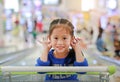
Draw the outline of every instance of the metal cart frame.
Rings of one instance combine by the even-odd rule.
[[[71,66],[65,67],[54,67],[50,66],[52,67],[48,66],[3,66],[1,67],[2,77],[2,82],[44,82],[44,79],[41,77],[44,77],[45,74],[38,74],[36,73],[39,72],[46,72],[46,74],[64,74],[62,73],[67,74],[75,74],[77,72],[87,72],[86,74],[80,75],[80,77],[85,75],[92,76],[93,74],[93,77],[98,79],[100,80],[94,81],[94,82],[108,82],[110,81],[109,78],[110,80],[109,76],[115,73],[116,68],[113,66],[96,66],[80,67],[76,67],[78,66],[72,67]],[[35,81],[23,81],[22,80],[18,81],[13,81],[12,78],[13,80],[13,75],[19,75],[19,78],[21,74],[22,77],[26,76],[33,75],[32,78],[35,74],[36,79],[38,79],[40,79],[36,81],[35,80],[35,79],[30,79],[33,80]],[[82,80],[79,82],[93,82],[93,81],[82,81]],[[51,82],[57,82],[55,81],[48,81]],[[64,82],[62,81],[56,81],[59,82]],[[37,78],[37,74],[38,76],[38,78]],[[67,82],[66,80],[65,82]],[[74,82],[73,80],[72,82]],[[98,77],[95,77],[96,76]]]

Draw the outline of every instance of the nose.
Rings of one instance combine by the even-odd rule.
[[[63,40],[59,39],[57,42],[57,44],[61,45],[62,43],[63,45]]]

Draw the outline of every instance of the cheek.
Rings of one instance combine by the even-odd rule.
[[[51,39],[50,41],[52,45],[55,45],[56,43],[56,41]]]
[[[70,45],[71,41],[70,40],[65,42],[67,43],[65,44]]]

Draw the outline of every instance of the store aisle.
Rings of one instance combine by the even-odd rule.
[[[23,53],[21,57],[20,58],[18,53],[17,56],[18,54],[18,58],[17,58],[14,60],[10,62],[7,62],[1,65],[2,66],[35,66],[36,60],[40,55],[42,50],[40,47],[41,46],[36,45],[38,46],[32,46],[30,51],[28,54],[28,52],[24,52],[23,50],[22,54]],[[120,77],[120,69],[119,71],[120,66],[119,66],[115,64],[105,60],[101,58],[99,58],[99,56],[100,54],[96,49],[95,45],[90,46],[92,47],[88,47],[88,50],[85,55],[87,58],[90,66],[104,66],[115,65],[117,68],[117,70],[115,74],[111,76],[110,75],[111,82],[119,82],[120,80],[119,81]],[[7,43],[5,44],[9,44],[5,46],[12,45],[16,45],[18,48],[18,50],[24,49],[22,50],[29,49],[30,49],[30,47],[26,47],[25,43],[21,40],[18,38],[14,38],[12,42],[11,43]],[[42,35],[38,36],[41,37],[41,36]],[[97,55],[98,53],[99,55]]]

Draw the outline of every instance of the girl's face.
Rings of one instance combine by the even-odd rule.
[[[59,53],[63,53],[66,52],[67,49],[67,52],[70,46],[70,44],[72,40],[72,35],[71,37],[70,32],[65,29],[63,28],[65,27],[57,27],[59,28],[55,28],[49,38],[50,38],[50,41],[52,46],[55,50],[55,51]]]

